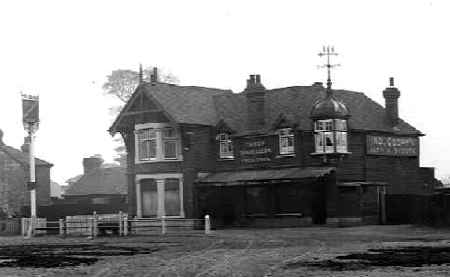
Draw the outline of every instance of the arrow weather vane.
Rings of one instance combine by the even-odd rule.
[[[327,58],[327,63],[323,65],[319,66],[319,68],[327,68],[328,77],[327,82],[327,92],[330,93],[331,91],[331,84],[332,86],[331,77],[331,72],[330,74],[331,68],[333,68],[341,65],[339,64],[330,64],[330,56],[336,56],[339,54],[334,51],[334,47],[332,46],[323,46],[322,53],[321,51],[318,55],[321,57],[326,56]]]

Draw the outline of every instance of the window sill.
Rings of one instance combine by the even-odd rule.
[[[352,152],[314,152],[312,153],[309,154],[313,156],[322,155],[343,155],[352,154]]]
[[[302,213],[276,213],[275,216],[278,217],[304,217],[304,214]]]
[[[236,159],[233,157],[224,157],[222,158],[218,158],[217,161],[232,161]]]
[[[291,158],[296,156],[296,154],[294,153],[290,154],[280,154],[274,157],[277,158]]]
[[[152,163],[170,162],[179,162],[183,161],[182,157],[181,159],[160,159],[144,160],[139,160],[135,161],[135,164]]]

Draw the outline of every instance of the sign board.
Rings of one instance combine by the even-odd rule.
[[[419,156],[419,139],[416,137],[385,136],[384,136],[367,135],[367,154],[372,155],[400,156]]]
[[[23,119],[23,123],[27,124],[31,124],[38,123],[39,121],[39,98],[35,96],[26,95],[22,95],[22,101]]]
[[[258,137],[260,138],[248,139],[243,140],[240,144],[240,151],[239,151],[241,163],[248,164],[254,163],[269,162],[272,160],[273,153],[272,149],[267,141],[267,137]]]

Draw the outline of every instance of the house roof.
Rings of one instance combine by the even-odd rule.
[[[18,162],[23,165],[28,165],[29,163],[29,154],[7,145],[3,144],[0,143],[0,151],[4,152],[6,154],[14,160]],[[46,161],[39,159],[40,158],[35,158],[35,165],[38,166],[48,166],[50,167],[54,165]]]
[[[159,83],[155,85],[144,84],[139,87],[135,93],[142,91],[150,99],[157,102],[166,113],[177,123],[185,123],[215,126],[221,119],[239,135],[246,133],[247,119],[247,107],[245,93],[233,93],[229,90],[189,86],[179,86]],[[268,131],[282,112],[285,118],[296,125],[299,130],[312,130],[310,112],[315,102],[323,97],[325,92],[323,87],[311,86],[294,86],[289,87],[266,90],[265,103],[265,127]],[[421,135],[421,132],[401,119],[397,125],[393,127],[385,120],[385,111],[384,107],[367,97],[364,93],[345,90],[334,90],[335,97],[346,105],[351,115],[348,123],[350,128],[355,130],[378,131],[410,135]],[[120,114],[110,130],[115,132],[115,126],[120,119]]]
[[[70,185],[65,192],[65,195],[78,195],[101,194],[127,194],[127,186],[126,182],[125,169],[121,167],[108,167],[106,168],[98,168],[90,173],[84,175],[75,182]]]

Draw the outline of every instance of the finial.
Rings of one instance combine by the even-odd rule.
[[[333,68],[341,65],[339,64],[331,64],[330,61],[330,56],[336,56],[339,54],[334,51],[334,46],[323,46],[322,52],[321,52],[318,54],[320,57],[325,56],[327,57],[327,63],[319,67],[322,68],[327,68],[327,95],[331,95],[332,93],[331,89],[332,85],[331,78],[331,68]]]
[[[139,84],[143,83],[143,70],[141,62],[139,65],[139,76],[138,74],[139,78]]]
[[[390,77],[389,79],[389,83],[390,87],[394,87],[395,86],[394,83],[394,77]]]

